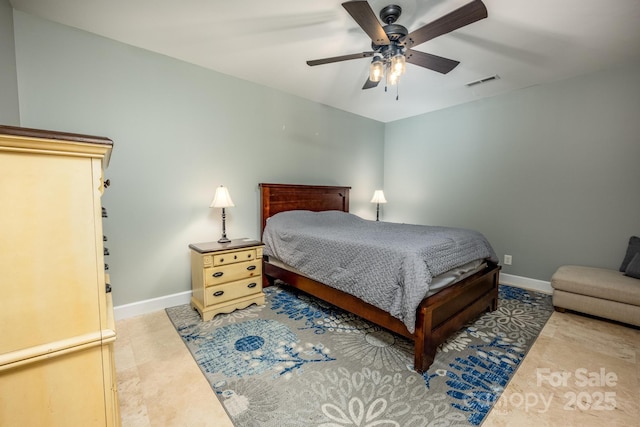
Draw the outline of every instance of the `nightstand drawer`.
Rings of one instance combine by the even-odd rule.
[[[262,259],[255,259],[250,262],[245,262],[227,265],[219,267],[207,268],[204,269],[205,279],[205,286],[216,285],[246,278],[256,277],[262,274]]]
[[[260,293],[262,289],[261,282],[261,277],[255,277],[230,283],[207,287],[205,293],[205,304],[207,307],[227,301],[256,293]]]
[[[213,255],[213,265],[214,267],[226,265],[241,262],[253,260],[257,259],[256,252],[256,248],[251,248],[253,249],[249,249],[227,253]]]

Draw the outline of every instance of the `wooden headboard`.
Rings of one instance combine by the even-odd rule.
[[[292,210],[307,210],[314,211],[337,210],[349,212],[349,192],[351,187],[339,186],[300,185],[290,184],[279,184],[259,183],[261,194],[261,236],[264,229],[268,218],[280,212]]]

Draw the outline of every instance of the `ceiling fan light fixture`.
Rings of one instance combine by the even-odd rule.
[[[381,81],[384,74],[384,63],[380,57],[374,57],[370,65],[370,72],[369,79],[373,82],[377,82]]]
[[[391,71],[399,76],[403,75],[406,70],[406,60],[405,55],[398,51],[391,59]]]
[[[386,75],[386,80],[387,86],[396,85],[398,82],[400,75],[395,72],[390,66]]]

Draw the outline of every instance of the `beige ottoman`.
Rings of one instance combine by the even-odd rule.
[[[552,277],[551,284],[553,291],[553,304],[555,309],[562,312],[567,309],[629,324],[640,327],[640,280],[626,276],[622,272],[601,268],[568,265],[559,267]]]

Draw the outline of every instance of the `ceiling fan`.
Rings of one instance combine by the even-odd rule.
[[[406,62],[444,74],[448,73],[458,65],[459,61],[453,60],[411,49],[427,41],[460,28],[487,17],[487,9],[481,0],[475,0],[409,33],[404,26],[395,23],[403,11],[400,6],[391,4],[381,9],[379,14],[380,18],[386,25],[381,25],[366,0],[353,0],[341,4],[356,22],[371,39],[371,51],[307,61],[308,66],[313,66],[361,58],[372,57],[369,76],[362,89],[374,88],[385,76],[387,84],[395,84],[404,72]]]

